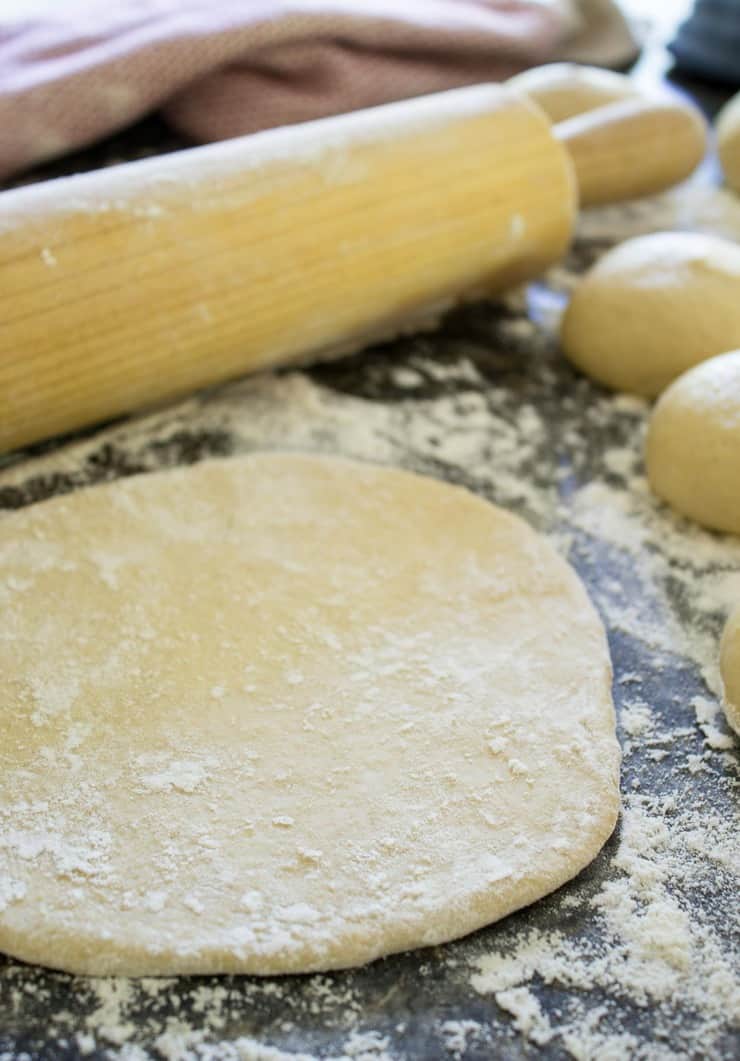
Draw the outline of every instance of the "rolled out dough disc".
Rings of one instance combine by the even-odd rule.
[[[0,672],[3,677],[0,758],[0,948],[19,958],[77,972],[135,975],[234,971],[267,974],[345,967],[399,950],[449,940],[503,916],[559,887],[592,859],[613,829],[618,808],[618,755],[610,690],[610,664],[603,629],[578,579],[547,543],[518,519],[456,488],[410,474],[336,459],[264,454],[137,477],[33,506],[0,520]]]

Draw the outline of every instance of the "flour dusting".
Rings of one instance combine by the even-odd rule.
[[[287,979],[82,980],[8,963],[0,967],[0,1010],[24,1027],[35,1025],[75,1052],[131,1061],[290,1061],[518,1056],[524,1050],[588,1061],[720,1059],[737,1054],[740,1017],[738,891],[738,743],[727,727],[719,703],[718,641],[727,613],[740,596],[740,541],[710,533],[673,514],[651,495],[644,475],[643,444],[649,406],[639,399],[606,393],[578,376],[560,359],[553,336],[564,300],[578,273],[617,239],[665,227],[692,228],[740,239],[740,200],[693,182],[652,200],[585,213],[572,255],[525,295],[516,291],[494,306],[461,309],[435,334],[410,338],[335,365],[243,380],[34,457],[0,464],[0,504],[10,508],[83,485],[216,456],[276,448],[333,453],[407,468],[457,482],[520,514],[552,541],[583,577],[608,629],[615,666],[614,689],[623,754],[623,811],[617,834],[589,870],[553,896],[463,941],[344,973]],[[105,884],[107,841],[94,820],[76,850],[59,851],[51,822],[46,835],[16,835],[11,817],[0,812],[0,842],[56,860],[72,877],[93,873]],[[197,789],[209,766],[194,759],[141,766],[141,783],[168,793]],[[45,681],[32,692],[27,706],[39,728],[54,726],[75,707],[74,683]],[[51,559],[38,553],[32,570],[0,593],[21,593]],[[116,559],[94,557],[100,581],[115,592]],[[12,880],[0,881],[0,909],[23,899]],[[487,736],[491,764],[506,756],[506,744],[494,732]],[[13,1039],[0,1033],[0,1061],[18,1061]],[[243,908],[257,912],[264,899],[244,883]],[[304,869],[322,856],[311,847],[298,861]],[[195,920],[203,897],[187,897]],[[289,835],[292,825],[275,821],[274,828]]]

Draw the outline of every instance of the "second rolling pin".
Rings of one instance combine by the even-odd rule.
[[[664,190],[688,177],[703,159],[706,150],[707,126],[700,112],[692,104],[665,98],[637,98],[617,101],[575,116],[554,125],[554,134],[570,152],[578,180],[580,206],[606,204],[650,195]]]

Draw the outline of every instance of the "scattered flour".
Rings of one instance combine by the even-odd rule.
[[[141,775],[141,785],[145,788],[154,791],[167,791],[172,790],[192,794],[207,778],[208,774],[205,764],[196,760],[182,760],[169,763],[160,769]]]
[[[529,931],[506,952],[494,950],[480,957],[470,983],[477,992],[493,995],[499,1005],[514,1016],[521,1033],[537,1045],[555,1038],[575,1058],[625,1057],[618,1051],[634,1039],[627,1031],[606,1033],[598,1026],[608,1018],[613,1026],[619,1010],[613,999],[606,1007],[594,1005],[587,994],[598,988],[617,991],[622,1003],[650,1010],[673,1053],[662,1053],[659,1043],[641,1047],[639,1057],[721,1057],[713,1048],[713,1039],[725,1022],[740,1021],[740,995],[735,938],[738,927],[736,876],[740,863],[740,842],[735,824],[705,808],[703,818],[669,798],[628,795],[625,799],[619,846],[613,862],[621,874],[604,882],[588,903],[597,927],[585,938],[558,931]],[[706,886],[709,871],[714,877],[715,902],[727,912],[726,932],[717,931],[709,908],[702,917],[688,914],[690,891]],[[557,1019],[542,1013],[537,996],[543,984],[571,990]],[[703,1021],[676,1029],[675,1016],[680,1008],[702,1014]]]
[[[447,1020],[440,1025],[440,1033],[445,1048],[455,1059],[463,1056],[471,1040],[475,1040],[481,1033],[481,1026],[478,1022],[471,1020]]]
[[[0,466],[0,499],[33,484],[32,497],[54,490],[193,459],[187,447],[202,437],[206,454],[276,448],[335,452],[450,478],[517,512],[546,534],[581,572],[618,648],[615,690],[624,755],[624,807],[618,837],[584,876],[534,908],[472,938],[414,959],[413,983],[431,1009],[436,997],[425,989],[425,969],[444,981],[461,1008],[430,1017],[430,1057],[500,1056],[501,1035],[584,1061],[729,1057],[738,1049],[729,1029],[740,1017],[738,970],[738,749],[719,712],[718,638],[728,609],[740,596],[740,540],[707,532],[676,516],[651,495],[644,476],[641,452],[649,408],[641,399],[608,394],[572,377],[561,387],[552,334],[574,271],[562,265],[548,276],[549,287],[528,295],[532,320],[522,319],[523,292],[508,295],[494,324],[480,320],[480,342],[442,331],[440,337],[405,340],[402,356],[366,355],[361,373],[366,389],[347,394],[330,367],[312,375],[294,371],[240,381],[24,462],[7,458]],[[42,1014],[56,1040],[75,1043],[78,1052],[132,1061],[298,1061],[402,1061],[402,1026],[368,1027],[368,1011],[386,1018],[395,987],[388,973],[387,996],[370,996],[362,973],[278,980],[74,980],[9,963],[0,967],[0,1008],[6,998],[13,1013]],[[580,224],[580,248],[606,248],[613,239],[666,227],[685,227],[740,236],[740,201],[697,182],[632,206],[586,212]],[[0,840],[65,861],[69,872],[105,874],[106,834],[87,850],[61,852],[54,847],[53,822],[45,836],[17,837],[0,809]],[[208,767],[196,761],[140,765],[142,785],[193,791]],[[37,725],[50,725],[78,694],[72,683],[58,682],[32,691]],[[281,1046],[259,1042],[248,1020],[265,1011],[273,1015],[264,1038]],[[99,577],[115,590],[115,565],[97,557]],[[0,908],[16,899],[13,881],[0,881]],[[326,1032],[305,1052],[301,1027]],[[259,907],[260,895],[245,891],[245,910]],[[5,1049],[0,1031],[0,1061],[19,1060]],[[381,400],[387,386],[394,387],[393,401]],[[165,889],[150,901],[166,903]],[[201,899],[191,896],[195,917]]]

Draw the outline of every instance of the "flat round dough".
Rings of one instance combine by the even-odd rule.
[[[640,93],[633,79],[610,70],[572,62],[558,62],[528,69],[510,78],[506,85],[529,96],[543,109],[553,124],[620,100],[639,97]]]
[[[337,459],[278,454],[217,461],[116,482],[31,507],[0,521],[0,671],[5,677],[0,775],[0,948],[21,959],[79,972],[100,974],[287,973],[352,966],[398,950],[446,941],[493,921],[557,888],[592,860],[613,829],[618,809],[618,751],[610,689],[611,666],[602,626],[574,572],[527,524],[458,488],[406,473]]]
[[[740,92],[733,96],[718,114],[716,122],[717,144],[720,160],[727,185],[740,195]]]
[[[740,736],[740,603],[728,618],[723,634],[720,647],[720,669],[724,690],[723,707],[728,723],[736,733]]]
[[[684,371],[703,360],[740,346],[740,246],[718,237],[695,233],[656,233],[626,241],[605,254],[582,278],[564,315],[561,330],[562,347],[568,358],[586,374],[611,388],[653,398]]]
[[[647,438],[646,459],[648,477],[652,490],[681,513],[712,529],[740,535],[740,349],[703,362],[680,377],[662,395],[652,412]]]

